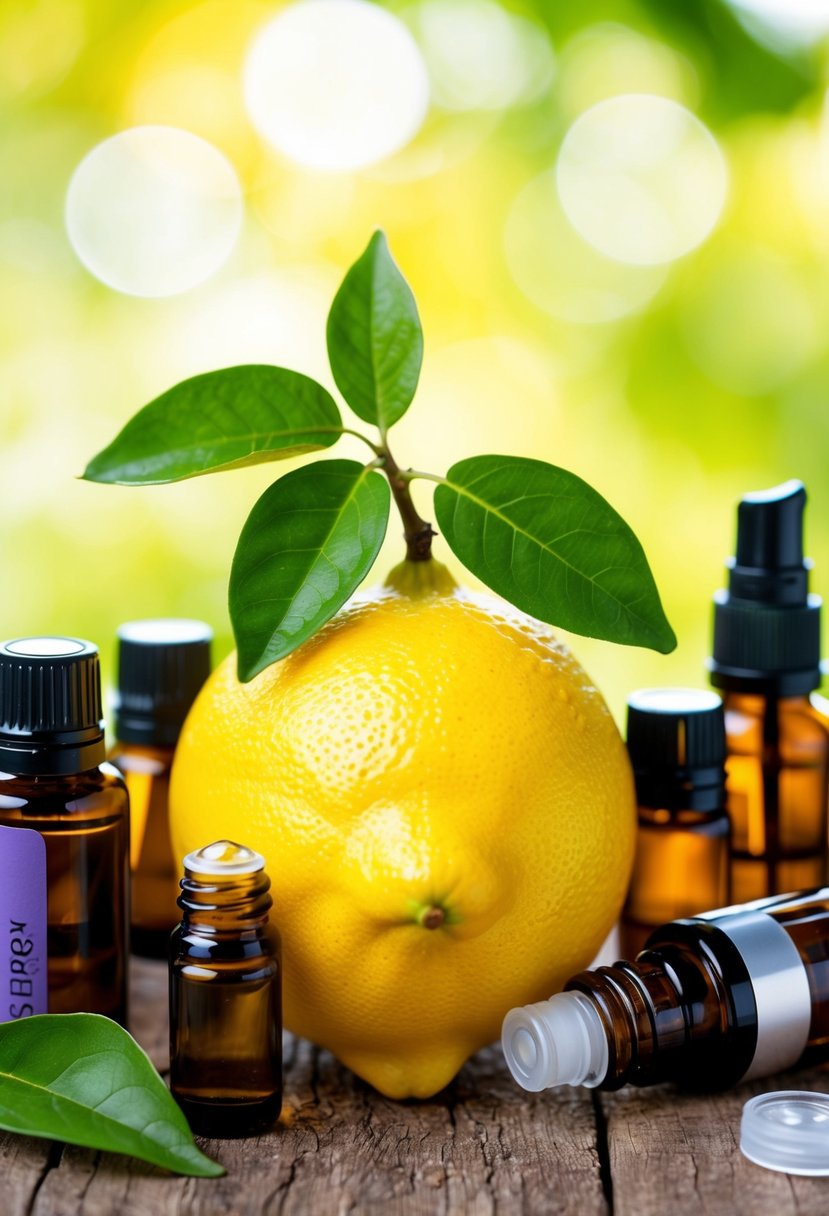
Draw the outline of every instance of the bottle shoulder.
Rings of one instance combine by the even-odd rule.
[[[725,721],[729,753],[740,755],[753,755],[763,753],[772,741],[783,756],[790,755],[796,763],[799,758],[816,762],[824,758],[829,759],[829,703],[822,698],[798,697],[774,699],[756,695],[728,694],[725,698]]]
[[[217,972],[242,978],[251,974],[278,974],[281,960],[281,940],[269,925],[257,931],[247,931],[241,934],[210,934],[200,933],[180,924],[172,933],[170,947],[170,961],[174,970],[187,975],[189,967],[204,968],[215,968]]]
[[[110,820],[129,817],[129,797],[123,777],[111,764],[105,762],[95,768],[78,774],[40,777],[0,774],[0,817],[4,823],[14,819],[26,820],[32,817]]]

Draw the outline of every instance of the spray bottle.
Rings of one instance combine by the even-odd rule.
[[[735,557],[729,562],[729,589],[715,593],[713,656],[710,662],[711,682],[722,691],[725,706],[728,809],[732,827],[731,876],[733,900],[742,902],[781,892],[818,886],[826,882],[827,816],[827,773],[829,769],[829,726],[809,698],[820,682],[820,599],[808,591],[810,563],[803,555],[803,513],[807,497],[801,482],[790,481],[769,490],[745,495],[739,505]]]

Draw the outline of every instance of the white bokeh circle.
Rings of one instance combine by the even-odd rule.
[[[557,184],[562,206],[571,224],[586,241],[608,257],[636,265],[657,265],[675,260],[702,243],[716,225],[727,197],[728,174],[721,150],[708,128],[684,106],[662,96],[626,93],[600,102],[581,114],[566,133],[556,165]]]
[[[242,222],[243,207],[240,183],[230,163],[212,144],[180,128],[150,125],[129,128],[95,146],[78,165],[68,187],[65,218],[69,239],[79,259],[98,280],[120,292],[143,297],[164,297],[184,292],[207,279],[220,268],[234,248]]]
[[[500,111],[510,106],[534,101],[548,88],[554,72],[554,59],[551,43],[543,27],[528,19],[509,13],[495,0],[423,0],[415,8],[404,10],[404,16],[415,28],[429,71],[435,104],[449,111],[484,110]]]
[[[561,208],[553,172],[546,172],[527,183],[514,200],[507,217],[504,234],[505,252],[509,270],[518,287],[535,305],[553,317],[577,324],[612,322],[646,307],[662,286],[667,272],[662,266],[632,266],[604,256],[583,240],[568,222]]]
[[[730,0],[731,7],[742,24],[757,40],[778,53],[782,43],[797,47],[806,47],[825,38],[829,31],[829,6],[825,0]]]
[[[420,129],[429,105],[429,84],[424,60],[414,39],[398,17],[365,0],[303,0],[284,9],[256,35],[244,66],[244,89],[247,108],[256,129],[277,150],[295,162],[315,169],[347,171],[373,164],[406,145]]]

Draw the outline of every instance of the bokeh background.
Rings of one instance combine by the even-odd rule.
[[[808,486],[807,548],[816,562],[812,589],[829,596],[829,109],[829,6],[821,0],[514,0],[408,0],[404,2],[235,0],[4,0],[0,8],[0,634],[72,632],[98,640],[109,666],[117,623],[144,615],[189,615],[212,622],[220,654],[231,647],[225,584],[237,535],[254,499],[285,465],[269,465],[142,491],[94,486],[76,479],[88,460],[141,405],[183,377],[233,363],[273,361],[317,376],[332,387],[323,343],[327,309],[342,275],[380,225],[419,301],[426,340],[425,366],[416,403],[392,434],[397,462],[440,473],[461,456],[494,451],[537,456],[570,468],[596,486],[631,523],[644,544],[681,645],[668,658],[577,638],[572,644],[620,717],[628,690],[650,683],[705,683],[711,593],[722,583],[739,495],[797,476]],[[402,547],[394,523],[377,573],[397,559]],[[430,486],[417,483],[418,506],[428,516]],[[364,458],[357,441],[344,441],[335,453]],[[152,130],[104,144],[111,137],[148,125]]]

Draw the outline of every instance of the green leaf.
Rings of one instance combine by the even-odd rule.
[[[172,482],[210,472],[291,457],[331,446],[342,432],[341,416],[331,395],[311,378],[287,369],[265,365],[241,365],[193,377],[172,388],[140,410],[107,448],[94,457],[83,474],[85,480],[126,485],[146,485]]]
[[[502,456],[479,456],[455,463],[435,492],[435,509],[439,526],[451,548],[469,570],[500,595],[533,616],[576,633],[630,645],[646,646],[667,654],[677,643],[666,617],[641,544],[627,524],[598,492],[573,473],[537,460]]]
[[[246,682],[300,645],[336,613],[368,573],[383,542],[389,514],[390,491],[387,480],[380,474],[349,460],[334,460],[315,463],[289,473],[268,488],[255,505],[241,533],[233,562],[230,580],[230,613],[238,650],[239,678]]]
[[[378,230],[372,237],[364,253],[348,272],[332,304],[327,323],[327,339],[329,358],[335,380],[346,401],[362,420],[378,425],[382,434],[405,413],[413,398],[418,383],[423,353],[423,337],[415,300],[408,285],[391,257],[384,234]]]
[[[205,1156],[196,1146],[184,1116],[144,1052],[124,1029],[109,1019],[95,1014],[46,1014],[0,1024],[0,1125],[4,1130],[130,1155],[180,1174],[215,1178],[225,1172],[222,1166]]]

